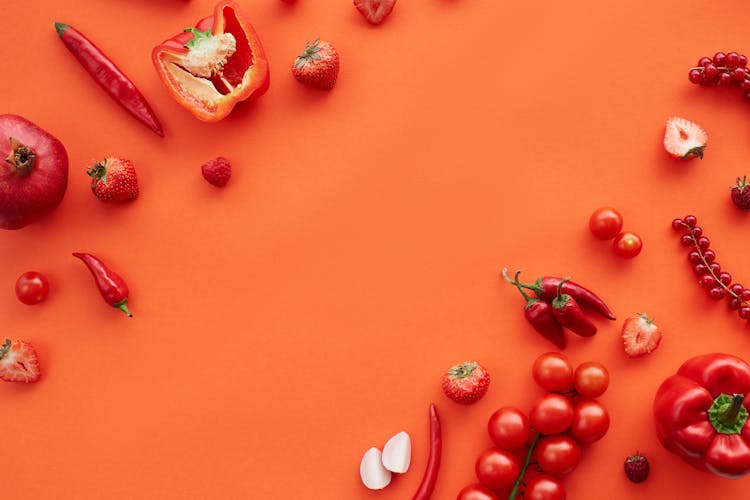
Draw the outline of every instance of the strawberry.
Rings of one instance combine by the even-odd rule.
[[[97,162],[87,170],[87,174],[93,178],[91,189],[93,193],[101,200],[105,202],[125,202],[136,198],[138,194],[138,186],[135,168],[129,160],[116,157],[108,157],[101,162]]]
[[[731,198],[734,204],[739,208],[743,210],[750,210],[750,184],[746,180],[746,175],[741,179],[737,177],[737,184],[731,188]]]
[[[390,14],[397,0],[354,0],[354,4],[358,11],[364,16],[366,20],[372,24],[379,24]]]
[[[626,475],[631,482],[638,483],[645,481],[650,473],[650,466],[647,458],[636,451],[636,455],[628,456],[624,464],[624,470]]]
[[[33,346],[29,343],[24,341],[17,341],[11,342],[11,339],[6,339],[4,344],[0,348],[0,379],[12,382],[26,382],[24,383],[36,382],[40,376],[40,371],[36,353]]]
[[[224,187],[228,182],[231,176],[231,166],[228,160],[223,157],[218,157],[211,160],[202,165],[201,169],[203,177],[211,184],[218,187]]]
[[[490,381],[490,375],[479,363],[471,361],[466,361],[458,365],[451,367],[443,377],[442,382],[442,388],[447,397],[460,404],[472,404],[479,400],[484,396],[488,389]]]
[[[318,37],[312,44],[306,43],[305,48],[298,56],[292,68],[292,72],[295,78],[301,83],[318,89],[329,90],[333,88],[336,82],[339,71],[340,62],[338,52],[329,42],[321,41]]]
[[[626,354],[631,357],[639,357],[654,351],[659,345],[662,338],[662,334],[659,328],[647,314],[643,313],[639,313],[626,319],[623,326],[622,333],[622,337]]]
[[[667,120],[664,141],[664,146],[667,152],[675,158],[686,159],[694,157],[702,159],[708,138],[707,133],[697,124],[686,119],[678,117],[672,117]]]

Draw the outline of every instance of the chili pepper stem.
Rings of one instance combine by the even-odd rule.
[[[133,315],[129,310],[127,307],[126,302],[127,304],[127,299],[126,299],[121,302],[114,305],[114,306],[122,311],[129,317],[133,317]]]
[[[518,495],[518,491],[523,483],[523,479],[528,468],[528,467],[534,463],[531,459],[533,452],[540,439],[541,434],[537,433],[532,443],[529,447],[525,461],[524,465],[519,474],[509,495],[508,500],[514,500]]]
[[[522,285],[518,280],[519,274],[520,276],[521,271],[517,271],[513,279],[508,276],[507,268],[503,268],[501,273],[504,279],[509,283],[517,287],[519,291],[527,302],[527,304],[532,302],[537,299],[531,297],[523,290]]]

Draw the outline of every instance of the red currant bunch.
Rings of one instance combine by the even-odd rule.
[[[732,274],[722,270],[721,266],[716,260],[716,254],[710,247],[711,243],[708,237],[704,235],[701,227],[697,225],[697,218],[693,215],[688,215],[681,219],[673,219],[672,224],[673,229],[682,233],[680,241],[683,246],[690,249],[687,256],[688,260],[691,265],[701,287],[705,289],[710,299],[719,301],[727,297],[729,310],[736,310],[742,319],[750,319],[750,289],[746,289],[742,284],[732,282]]]
[[[750,99],[750,72],[747,68],[748,60],[745,55],[734,52],[725,53],[723,52],[718,52],[711,58],[707,57],[703,57],[699,59],[697,66],[690,69],[688,75],[690,82],[702,85],[734,85],[740,87],[746,98]]]

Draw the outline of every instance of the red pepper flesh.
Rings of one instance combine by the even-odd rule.
[[[263,95],[270,84],[268,64],[260,39],[251,25],[239,14],[237,5],[229,0],[222,0],[215,7],[214,14],[199,21],[194,28],[189,28],[153,48],[152,59],[158,74],[172,96],[184,107],[199,119],[209,122],[216,122],[227,116],[238,102]]]
[[[750,473],[750,426],[747,422],[750,399],[750,365],[741,359],[731,355],[715,353],[695,357],[684,363],[677,372],[662,383],[656,393],[653,407],[657,436],[664,447],[680,456],[694,467],[723,477],[737,478]]]
[[[430,423],[430,449],[429,456],[424,475],[421,483],[417,491],[413,497],[413,500],[429,500],[434,490],[440,467],[442,451],[442,441],[441,426],[435,405],[431,404],[429,409]]]
[[[164,136],[161,124],[148,103],[140,92],[132,82],[121,70],[88,39],[74,28],[66,24],[55,22],[56,31],[64,44],[86,70],[108,94],[133,116],[148,127],[159,136]]]
[[[127,307],[127,303],[129,294],[129,290],[127,285],[121,276],[111,270],[99,259],[91,254],[74,252],[73,256],[83,261],[92,274],[99,290],[106,303],[123,311],[129,317],[133,316]]]
[[[555,319],[564,327],[581,336],[588,337],[593,336],[597,330],[596,326],[586,317],[584,312],[573,297],[567,294],[562,293],[562,289],[567,280],[567,278],[559,283],[557,295],[552,302],[552,308]]]
[[[571,296],[581,305],[592,309],[610,320],[616,320],[615,316],[602,299],[586,288],[572,281],[566,281],[563,286],[562,292]],[[563,280],[562,278],[552,277],[544,277],[539,279],[533,284],[523,284],[524,287],[535,292],[539,298],[545,301],[552,301],[557,295],[557,290],[559,285]]]

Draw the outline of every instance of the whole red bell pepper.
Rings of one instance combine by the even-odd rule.
[[[152,50],[152,60],[161,79],[173,97],[197,118],[209,122],[216,122],[227,116],[238,102],[262,95],[269,87],[269,67],[260,39],[251,25],[241,16],[235,3],[229,0],[222,0],[215,7],[214,14],[199,21],[194,28],[187,28],[181,33],[165,41]]]
[[[750,472],[750,425],[747,421],[750,390],[750,365],[735,356],[723,354],[707,354],[690,359],[681,366],[677,373],[666,379],[658,389],[654,402],[654,414],[658,438],[667,449],[679,455],[696,468],[724,477],[737,478]]]

